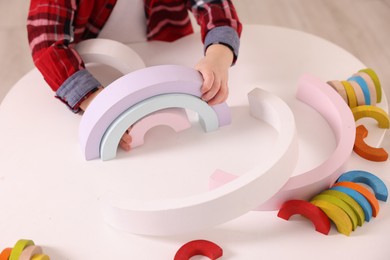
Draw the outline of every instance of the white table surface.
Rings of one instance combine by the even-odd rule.
[[[296,118],[299,137],[300,156],[295,174],[314,167],[326,159],[335,148],[335,140],[331,129],[323,118],[308,106],[295,99],[296,82],[303,73],[309,73],[326,81],[333,79],[343,80],[366,66],[346,51],[327,41],[311,35],[287,29],[247,24],[244,29],[238,63],[230,70],[230,95],[227,102],[232,107],[233,125],[205,135],[196,121],[189,130],[176,134],[166,127],[159,127],[150,131],[144,145],[129,153],[119,152],[115,160],[104,162],[99,160],[85,161],[78,143],[78,126],[80,117],[69,112],[53,95],[36,69],[25,75],[9,92],[0,107],[0,202],[2,206],[0,217],[0,250],[12,246],[20,238],[33,239],[53,259],[172,259],[179,247],[190,240],[207,239],[219,244],[224,250],[223,259],[343,259],[388,259],[390,252],[387,241],[390,236],[390,208],[388,204],[381,202],[381,210],[378,216],[355,231],[348,237],[338,233],[334,225],[328,237],[316,232],[310,221],[296,215],[288,222],[277,217],[277,212],[250,212],[225,224],[199,232],[167,237],[152,237],[135,235],[116,230],[104,223],[100,213],[98,198],[109,189],[115,189],[129,196],[145,199],[179,197],[206,191],[209,174],[218,167],[237,174],[250,169],[259,161],[267,159],[267,150],[278,136],[271,127],[249,116],[246,94],[256,86],[277,94],[289,104]],[[176,64],[194,66],[203,53],[198,33],[172,43],[155,42],[132,44],[132,48],[137,51],[148,66],[160,64]],[[390,162],[375,163],[365,160],[353,153],[346,165],[347,170],[356,169],[370,171],[389,183]],[[361,121],[370,130],[367,142],[372,145],[380,145],[385,131],[376,127],[376,122],[370,119]],[[107,84],[120,74],[105,67],[106,71],[98,77]],[[386,97],[378,106],[388,110]],[[90,67],[95,73],[102,72],[102,67]]]

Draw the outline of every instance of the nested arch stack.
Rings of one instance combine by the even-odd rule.
[[[43,252],[42,247],[35,245],[34,241],[33,241],[29,239],[19,239],[12,248],[10,247],[4,249],[0,254],[0,260],[50,260],[50,257]]]
[[[359,170],[352,170],[341,175],[334,185],[316,195],[308,201],[302,200],[289,200],[284,203],[278,213],[278,217],[288,220],[292,215],[299,214],[304,216],[311,220],[317,231],[326,235],[330,232],[331,226],[331,220],[336,226],[338,231],[343,234],[349,236],[352,231],[355,231],[358,226],[362,226],[365,222],[369,222],[373,217],[377,217],[379,212],[380,206],[379,201],[387,202],[388,194],[388,190],[384,182],[378,177],[370,172]]]

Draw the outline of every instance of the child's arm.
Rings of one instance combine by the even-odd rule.
[[[198,63],[195,68],[201,73],[204,79],[203,85],[201,89],[202,95],[202,99],[212,105],[218,104],[223,102],[227,99],[228,95],[228,72],[230,67],[233,62],[233,53],[230,48],[224,45],[220,44],[213,44],[207,48],[205,55]]]
[[[98,0],[80,4],[69,0],[58,0],[54,1],[44,0],[31,0],[28,15],[27,25],[28,39],[34,63],[58,98],[75,112],[79,112],[79,106],[83,99],[87,97],[97,90],[101,85],[85,68],[84,64],[80,56],[73,47],[73,44],[82,39],[85,35],[92,36],[87,25],[90,16],[101,23],[94,22],[93,30],[98,31],[103,25],[104,18],[110,13],[111,9],[108,5],[102,5],[102,0]],[[96,8],[99,13],[99,17],[93,16],[93,12]]]
[[[204,79],[204,83],[202,87],[202,98],[211,105],[220,103],[226,100],[228,96],[228,74],[229,68],[237,61],[240,39],[239,39],[242,29],[242,25],[240,22],[234,6],[231,0],[205,1],[190,0],[191,10],[201,28],[202,41],[204,42],[205,56],[198,63],[195,68],[201,73]]]

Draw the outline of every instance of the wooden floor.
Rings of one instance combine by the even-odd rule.
[[[366,66],[374,68],[379,75],[389,100],[390,92],[390,0],[234,0],[238,13],[243,23],[272,25],[288,27],[314,34],[326,39],[342,47],[360,59]],[[0,9],[2,13],[0,20],[0,102],[9,89],[20,77],[33,68],[29,52],[25,27],[26,16],[29,4],[29,0],[0,0]]]
[[[339,45],[360,59],[364,64],[375,69],[379,75],[386,90],[387,96],[389,98],[390,85],[390,0],[260,0],[256,1],[252,0],[237,0],[235,4],[241,19],[245,23],[264,24],[282,26],[304,31],[313,34],[317,35]]]

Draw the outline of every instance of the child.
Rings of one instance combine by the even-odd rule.
[[[108,22],[115,6],[120,4],[135,7],[140,0],[95,0],[91,1],[63,0],[31,0],[27,24],[28,37],[34,63],[48,84],[56,94],[56,97],[68,106],[75,113],[85,110],[93,99],[103,88],[99,82],[87,71],[81,58],[72,46],[83,40],[97,37]],[[144,8],[147,40],[173,41],[193,32],[188,14],[188,10],[192,11],[201,29],[201,35],[204,46],[204,56],[195,67],[202,74],[204,81],[201,89],[202,99],[212,105],[225,101],[228,95],[228,71],[231,65],[236,61],[239,47],[239,38],[242,28],[231,0],[144,0]],[[131,136],[124,134],[120,143],[121,147],[126,150],[130,150]],[[138,21],[131,21],[133,16],[129,16],[129,27],[133,26]],[[127,27],[119,21],[118,26]],[[119,10],[126,15],[127,10]]]

